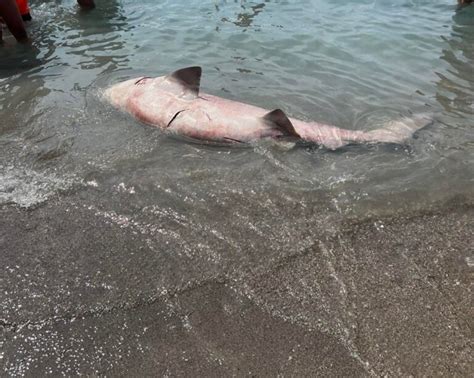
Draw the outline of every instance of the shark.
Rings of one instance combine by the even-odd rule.
[[[104,96],[113,106],[130,114],[143,123],[195,139],[214,142],[231,143],[249,143],[264,138],[283,140],[303,141],[320,145],[332,150],[351,144],[369,144],[380,143],[403,144],[422,128],[432,123],[432,117],[426,113],[420,113],[390,121],[373,130],[351,130],[316,122],[308,122],[289,117],[282,109],[268,110],[249,104],[223,98],[202,92],[200,87],[202,72],[202,68],[198,66],[179,69],[167,75],[156,77],[143,76],[118,83],[107,88],[104,92]]]

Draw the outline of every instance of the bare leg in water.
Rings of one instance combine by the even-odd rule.
[[[95,7],[95,5],[94,0],[77,0],[78,4],[83,8],[87,9],[91,9]]]
[[[3,18],[3,20],[12,34],[18,42],[24,43],[28,42],[28,37],[25,26],[15,0],[0,0],[0,18]],[[0,43],[2,39],[2,32],[0,26]]]
[[[29,41],[28,35],[26,31],[25,25],[23,21],[17,5],[15,0],[0,0],[0,19],[4,19],[3,20],[12,34],[18,42],[25,43]],[[82,8],[87,9],[91,9],[95,7],[94,0],[77,0],[77,2]],[[2,41],[2,31],[0,26],[0,44]]]

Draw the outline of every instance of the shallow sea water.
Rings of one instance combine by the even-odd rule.
[[[138,219],[147,216],[147,209],[169,208],[176,214],[160,221],[164,227],[178,219],[212,229],[213,222],[227,228],[240,224],[241,235],[228,236],[236,242],[249,230],[265,237],[265,225],[289,231],[302,225],[309,227],[330,227],[328,220],[426,208],[459,195],[472,197],[474,185],[474,6],[458,10],[454,1],[330,1],[326,0],[272,1],[189,1],[185,2],[165,1],[101,0],[93,12],[81,12],[72,1],[30,1],[34,20],[29,26],[34,48],[15,46],[11,36],[6,35],[7,46],[0,48],[0,204],[15,204],[28,208],[60,196],[81,195],[96,209]],[[143,125],[101,101],[101,91],[110,84],[139,75],[158,76],[189,65],[203,66],[202,91],[270,109],[281,108],[293,117],[359,130],[376,128],[385,121],[420,111],[434,113],[435,123],[417,134],[406,146],[350,146],[334,152],[308,145],[288,148],[264,140],[244,148],[193,143]]]

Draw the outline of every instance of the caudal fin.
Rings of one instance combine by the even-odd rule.
[[[365,133],[369,138],[368,142],[377,143],[389,143],[402,144],[412,137],[414,133],[421,129],[430,125],[434,122],[432,116],[426,113],[419,113],[409,117],[404,117],[401,119],[387,123],[384,127]]]

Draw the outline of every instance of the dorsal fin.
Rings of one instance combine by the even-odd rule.
[[[192,92],[194,95],[198,96],[199,92],[201,75],[202,71],[201,67],[197,66],[193,67],[189,67],[177,70],[168,76],[175,80],[188,90]]]
[[[283,131],[284,135],[294,136],[299,138],[300,137],[289,119],[284,112],[280,109],[276,109],[266,114],[263,118],[277,127],[282,131]]]

